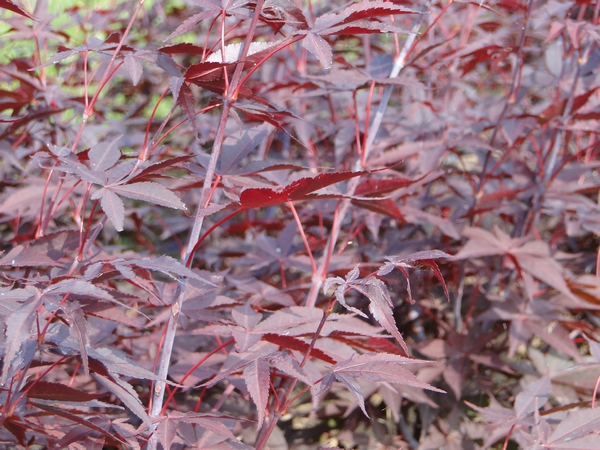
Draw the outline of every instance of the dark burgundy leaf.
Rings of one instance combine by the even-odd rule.
[[[447,299],[450,301],[450,296],[444,279],[442,273],[441,273],[437,264],[434,260],[424,259],[419,261],[420,264],[430,267],[433,270],[436,277],[440,282],[441,284]]]
[[[273,343],[287,349],[298,351],[304,353],[309,350],[309,345],[304,341],[294,337],[269,333],[267,333],[261,336],[263,340]],[[310,356],[321,360],[330,364],[335,364],[336,361],[319,349],[313,348],[310,352]]]
[[[58,402],[85,402],[99,398],[106,397],[106,394],[91,394],[59,383],[43,381],[44,380],[36,380],[28,383],[23,387],[23,391],[27,391],[28,398],[32,398],[50,400]]]
[[[159,48],[158,51],[166,53],[170,55],[177,54],[192,54],[201,55],[205,52],[204,48],[198,46],[190,43],[179,43],[172,45],[164,46]]]
[[[28,18],[36,20],[32,15],[27,12],[11,0],[0,0],[0,8],[5,9]]]
[[[196,121],[196,116],[195,103],[194,96],[188,84],[183,83],[179,91],[179,94],[177,98],[179,104],[182,110],[183,110],[195,133],[198,135],[200,131]]]

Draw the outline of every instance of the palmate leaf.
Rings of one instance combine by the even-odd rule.
[[[325,295],[332,285],[338,285],[334,293],[337,302],[350,311],[362,317],[366,318],[367,316],[361,311],[347,304],[345,300],[345,293],[350,289],[349,282],[356,280],[359,274],[359,270],[357,266],[347,274],[345,280],[340,277],[330,278],[332,277],[326,279],[323,286],[323,291]]]
[[[182,423],[194,424],[199,426],[226,439],[236,439],[233,434],[222,421],[225,419],[231,419],[231,417],[212,414],[206,414],[190,412],[183,413],[176,411],[169,411],[166,417],[161,418],[157,430],[159,440],[164,449],[170,449],[173,441],[176,435],[177,430]]]
[[[551,382],[549,373],[546,373],[543,377],[527,385],[525,389],[516,396],[514,406],[514,410],[517,418],[521,419],[526,417],[545,405],[550,396],[551,388]]]
[[[329,28],[327,31],[327,35],[345,35],[391,33],[409,33],[404,29],[396,26],[383,23],[376,21],[359,20],[355,22],[344,24]]]
[[[403,257],[395,256],[386,256],[387,262],[378,270],[377,274],[381,276],[387,275],[395,267],[403,273],[407,282],[407,290],[410,302],[414,304],[409,276],[405,268],[425,266],[430,267],[441,284],[447,299],[450,301],[450,296],[444,279],[435,259],[452,259],[453,256],[439,250],[427,250],[414,253]]]
[[[332,375],[339,381],[343,383],[357,400],[364,414],[369,417],[365,408],[363,395],[357,382],[360,379],[370,382],[385,382],[394,384],[410,386],[442,393],[446,393],[444,391],[436,388],[420,380],[411,372],[401,365],[420,363],[427,363],[427,361],[417,360],[391,354],[381,353],[369,353],[355,356],[347,360],[334,365],[330,370],[329,377],[324,377],[322,382],[325,386],[333,381],[331,377]]]
[[[526,272],[560,292],[571,299],[577,300],[569,288],[563,274],[563,269],[560,263],[551,255],[549,246],[546,242],[538,240],[532,241],[528,237],[520,238],[512,238],[496,226],[493,233],[480,228],[468,228],[463,231],[463,235],[469,238],[465,246],[453,257],[457,259],[466,259],[493,256],[508,255],[516,264],[520,270]]]
[[[394,177],[396,178],[385,179],[371,178],[361,181],[354,192],[355,195],[364,197],[377,196],[395,191],[396,190],[406,187],[423,179],[424,177],[417,179],[411,179],[400,177]]]
[[[321,36],[339,34],[363,34],[393,32],[401,32],[405,31],[394,26],[371,20],[379,17],[400,14],[411,14],[418,13],[391,2],[363,0],[345,8],[340,12],[331,12],[318,17],[313,27],[307,30],[299,30],[297,34],[306,36],[302,42],[303,47],[317,57],[324,69],[330,68],[332,63],[332,49],[330,44]]]
[[[118,43],[119,37],[119,33],[112,33],[103,41],[95,37],[91,37],[86,44],[81,45],[74,49],[68,49],[61,51],[42,64],[35,67],[35,69],[40,69],[59,62],[79,52],[106,52],[114,50]],[[133,51],[133,49],[126,45],[122,45],[121,50]],[[65,47],[60,46],[64,49]]]
[[[144,169],[137,173],[137,175],[131,179],[132,182],[145,181],[154,174],[159,171],[179,164],[187,161],[193,157],[193,155],[185,155],[163,160],[158,162],[147,165]]]
[[[230,44],[225,47],[225,63],[223,60],[223,52],[219,50],[210,55],[206,60],[188,67],[184,76],[186,81],[197,85],[216,93],[221,94],[225,91],[225,72],[231,77],[238,66],[242,63],[244,71],[251,70],[263,62],[273,54],[288,46],[290,42],[289,38],[276,41],[268,42],[255,42],[251,43],[248,53],[244,61],[239,61],[242,48],[241,44]],[[238,98],[256,98],[253,90],[247,87],[241,86],[238,92]],[[259,99],[260,103],[266,101]]]
[[[134,378],[160,381],[157,375],[114,351],[109,348],[88,348],[89,357],[102,364],[107,371],[111,374],[118,374]]]
[[[308,28],[308,23],[301,9],[296,6],[291,0],[266,0],[260,13],[261,20],[263,20],[272,26],[277,33],[285,23],[286,24],[298,29],[304,29]]]
[[[79,245],[79,232],[74,230],[69,230],[49,234],[29,242],[27,246],[20,245],[13,248],[10,252],[0,259],[0,266],[8,265],[15,267],[56,266],[62,266],[60,259],[77,249]]]
[[[269,355],[267,358],[270,364],[282,372],[292,377],[301,381],[307,385],[312,386],[312,382],[304,370],[299,364],[297,360],[289,353],[284,351]]]
[[[408,354],[408,348],[396,325],[393,313],[394,306],[388,291],[387,287],[380,279],[372,277],[367,277],[351,284],[351,288],[361,293],[370,299],[369,310],[374,317],[388,332],[394,336],[404,351]]]
[[[524,387],[523,391],[516,396],[513,409],[505,408],[491,395],[489,406],[483,408],[466,401],[465,402],[468,406],[482,414],[488,423],[488,428],[489,432],[485,440],[483,447],[488,448],[495,442],[509,434],[514,427],[521,425],[527,427],[531,426],[534,413],[545,405],[549,397],[551,389],[551,383],[549,373],[546,373],[543,377],[535,381]]]
[[[192,30],[195,25],[202,21],[211,20],[224,14],[228,16],[232,15],[241,19],[249,17],[249,11],[247,8],[248,1],[232,0],[197,0],[194,2],[206,9],[203,12],[193,15],[186,20],[170,35],[165,39],[165,41],[169,40],[179,35]]]
[[[100,199],[102,208],[109,218],[117,231],[123,231],[125,210],[123,202],[117,194],[136,200],[141,200],[175,209],[186,210],[187,208],[173,192],[160,184],[146,181],[119,185],[108,185],[95,192],[91,197],[94,200]]]
[[[582,445],[573,442],[573,441],[590,435],[590,433],[596,433],[600,426],[600,408],[589,409],[589,408],[578,410],[574,410],[570,411],[568,417],[560,422],[549,437],[546,444],[550,448],[565,448],[565,445],[573,445],[571,444]],[[600,448],[600,441],[597,434],[593,434],[593,439],[590,443],[595,441],[596,448]],[[595,448],[593,447],[569,447],[572,448]]]
[[[414,11],[393,3],[379,0],[374,1],[368,0],[364,0],[347,7],[339,13],[332,12],[323,15],[316,19],[314,28],[322,32],[333,26],[351,23],[355,21],[400,14],[417,14],[418,12]]]
[[[347,309],[361,316],[366,317],[364,313],[346,303],[344,296],[348,290],[353,289],[363,294],[370,300],[369,309],[375,318],[388,332],[394,336],[408,356],[408,348],[397,327],[393,315],[393,304],[386,285],[380,279],[373,277],[369,277],[362,279],[358,279],[359,271],[358,266],[349,272],[344,280],[339,277],[326,279],[323,288],[326,293],[332,285],[339,284],[335,291],[335,295],[338,302]]]
[[[317,326],[323,315],[322,310],[306,307],[294,306],[277,310],[260,322],[254,329],[256,332],[269,333],[276,333],[282,335],[296,336],[296,335],[315,332]]]
[[[119,303],[113,296],[103,289],[88,281],[74,278],[64,279],[59,281],[45,289],[44,294],[45,296],[58,294],[61,295],[67,294],[72,295],[81,295],[97,299]]]

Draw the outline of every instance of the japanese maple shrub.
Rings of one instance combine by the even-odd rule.
[[[594,401],[600,375],[598,251],[598,126],[600,50],[597,45],[598,3],[492,1],[485,4],[383,1],[240,0],[108,2],[100,8],[55,2],[0,0],[0,165],[1,301],[0,442],[8,448],[379,448],[599,448],[600,415]]]

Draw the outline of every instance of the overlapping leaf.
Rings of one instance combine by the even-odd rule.
[[[339,277],[333,278],[328,278],[325,283],[323,288],[326,293],[332,285],[339,285],[335,290],[335,295],[338,302],[347,309],[361,316],[366,317],[364,313],[357,309],[347,304],[345,300],[345,293],[351,289],[355,290],[363,294],[370,300],[369,309],[375,318],[398,342],[408,356],[408,348],[398,329],[393,316],[393,303],[391,299],[386,285],[379,279],[374,277],[370,277],[359,279],[359,269],[356,267],[347,274],[345,280]]]
[[[345,8],[339,13],[333,12],[322,15],[317,18],[313,27],[306,30],[301,30],[296,33],[307,36],[302,40],[302,45],[317,58],[324,68],[332,67],[332,50],[330,44],[321,36],[341,34],[364,34],[394,32],[406,32],[401,28],[374,20],[379,17],[401,14],[412,14],[416,12],[391,2],[363,0],[359,3],[355,3]]]
[[[402,365],[424,362],[396,355],[382,353],[376,354],[370,353],[356,356],[345,361],[338,363],[332,367],[321,383],[320,390],[328,389],[334,378],[343,383],[357,400],[364,414],[368,416],[364,402],[364,398],[357,381],[362,380],[373,382],[384,382],[421,388],[439,392],[443,391],[421,381],[411,372]]]

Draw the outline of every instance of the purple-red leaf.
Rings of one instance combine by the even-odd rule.
[[[548,439],[549,448],[564,448],[561,444],[566,445],[573,444],[573,440],[592,434],[594,442],[598,443],[598,439],[597,432],[600,426],[600,408],[589,409],[588,408],[577,410],[571,410],[566,419],[562,420],[556,427]],[[575,449],[576,447],[570,447]]]
[[[61,266],[62,264],[60,260],[71,252],[78,248],[79,244],[79,232],[71,230],[49,234],[31,241],[26,247],[20,246],[14,247],[10,252],[0,259],[0,266],[8,265],[15,267],[54,266]]]
[[[138,394],[132,386],[126,382],[116,377],[114,381],[95,372],[94,377],[120,400],[129,409],[151,429],[152,429],[152,422],[140,400]]]
[[[312,54],[317,57],[317,58],[324,69],[327,69],[331,67],[333,59],[333,54],[332,49],[329,43],[322,37],[315,33],[308,33],[302,41],[302,46],[308,50]]]
[[[359,379],[371,382],[385,382],[395,384],[405,385],[434,391],[443,393],[445,392],[432,386],[418,379],[413,373],[401,366],[405,364],[421,363],[425,363],[426,361],[411,359],[396,355],[381,353],[378,354],[370,353],[356,356],[335,365],[331,368],[331,371],[339,381],[343,382],[357,400],[365,415],[368,415],[364,406],[364,400],[357,381]]]
[[[169,412],[169,417],[178,422],[194,424],[199,426],[226,439],[236,440],[236,438],[233,434],[221,420],[226,419],[232,419],[230,417],[225,416],[221,418],[220,416],[211,414],[194,413],[192,412],[183,413],[176,411]]]
[[[243,377],[251,397],[257,408],[258,428],[259,430],[262,426],[268,400],[268,396],[270,387],[270,368],[268,363],[260,358],[248,364],[244,369],[243,373]]]
[[[313,383],[295,358],[286,352],[278,352],[267,357],[271,365],[279,370],[292,377],[301,381],[309,386],[313,386]]]
[[[5,385],[9,372],[13,374],[27,363],[26,358],[33,357],[33,353],[22,350],[26,342],[32,338],[30,331],[36,317],[36,312],[42,302],[43,296],[37,295],[26,301],[23,306],[10,315],[5,318],[5,334],[6,338],[3,358],[2,373],[0,380],[0,385]]]
[[[176,209],[186,210],[187,208],[173,192],[160,184],[152,182],[140,182],[122,185],[114,185],[106,188],[125,197],[137,200],[140,200]]]
[[[124,217],[125,211],[123,201],[112,191],[106,188],[102,188],[93,194],[91,198],[96,199],[101,198],[101,207],[108,217],[117,231],[122,231],[124,224]]]
[[[181,43],[177,44],[164,46],[158,49],[158,51],[166,53],[170,55],[177,54],[191,54],[202,55],[204,52],[204,48],[191,43]]]
[[[80,305],[76,302],[69,302],[66,306],[62,307],[63,313],[66,317],[69,324],[69,329],[70,333],[78,344],[85,376],[89,376],[89,369],[87,348],[90,344],[89,333],[85,315]]]
[[[121,138],[123,136],[118,136],[108,143],[104,141],[95,145],[88,151],[88,155],[90,162],[90,168],[94,171],[105,171],[111,167],[120,159],[121,153],[117,147],[117,143]]]
[[[286,186],[282,190],[278,191],[267,188],[253,188],[245,189],[240,195],[240,204],[247,209],[262,207],[272,206],[291,201],[303,200],[307,195],[333,184],[359,176],[364,175],[367,171],[359,171],[357,172],[336,172],[320,174],[312,178],[301,178]]]
[[[386,285],[380,279],[373,277],[368,277],[349,284],[352,289],[356,290],[369,298],[370,302],[369,309],[374,317],[388,332],[394,336],[404,351],[408,354],[408,348],[398,329],[393,316],[393,304]]]
[[[124,66],[131,79],[134,86],[137,86],[141,78],[142,72],[143,72],[143,68],[141,64],[136,57],[132,54],[128,54],[124,59]]]
[[[150,258],[127,260],[128,261],[122,260],[114,261],[113,263],[115,267],[124,266],[127,268],[133,266],[150,270],[154,270],[173,276],[173,274],[183,277],[191,278],[200,282],[206,287],[214,287],[216,286],[215,282],[221,278],[217,276],[214,276],[209,279],[201,274],[195,272],[189,269],[175,259],[167,255],[163,255],[156,258]]]
[[[516,417],[521,419],[531,414],[538,409],[542,408],[549,398],[551,390],[551,382],[549,373],[546,373],[543,377],[527,385],[525,389],[516,396],[514,407]]]
[[[361,181],[354,192],[354,195],[363,197],[372,196],[378,196],[409,186],[414,183],[420,181],[420,179],[413,180],[400,177],[395,177],[397,178],[385,179],[371,178]]]

